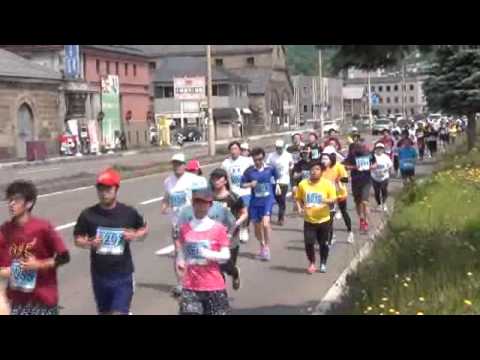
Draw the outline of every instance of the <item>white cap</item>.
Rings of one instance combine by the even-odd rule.
[[[243,143],[242,143],[240,147],[241,149],[248,150],[249,148],[249,144],[245,142]]]
[[[185,163],[186,163],[186,159],[184,154],[182,153],[176,153],[178,154],[174,154],[171,159],[172,163],[174,161]]]
[[[384,150],[385,146],[383,143],[380,142],[376,144],[375,147],[376,148],[383,148]]]
[[[277,140],[275,143],[275,147],[278,148],[283,148],[285,145],[284,141],[280,139],[281,140]]]
[[[323,149],[322,154],[336,154],[336,149],[332,146],[328,146]]]

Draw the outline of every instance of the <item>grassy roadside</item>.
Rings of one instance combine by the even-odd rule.
[[[438,170],[421,184],[401,194],[396,200],[395,212],[386,227],[384,235],[378,239],[369,256],[347,280],[348,290],[341,300],[340,305],[331,310],[331,314],[411,315],[420,314],[475,314],[480,312],[480,205],[480,154],[477,149],[468,154],[461,146],[456,153],[449,154],[440,162]]]

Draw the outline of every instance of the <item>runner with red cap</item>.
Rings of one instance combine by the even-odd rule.
[[[74,240],[77,247],[90,250],[92,286],[99,315],[129,315],[134,292],[134,267],[130,247],[130,242],[141,241],[146,237],[148,231],[146,222],[136,209],[121,203],[117,199],[121,178],[119,173],[113,169],[107,169],[97,176],[96,186],[99,203],[82,211],[74,228]]]
[[[185,171],[186,169],[186,171],[194,174],[200,176],[202,176],[202,171],[201,166],[199,161],[195,159],[191,159],[186,165]]]

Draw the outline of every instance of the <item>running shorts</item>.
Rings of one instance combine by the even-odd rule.
[[[307,223],[309,222],[304,222],[304,238],[305,244],[310,245],[327,243],[329,239],[329,235],[331,227],[330,221],[318,224]]]
[[[368,202],[369,200],[371,185],[371,181],[363,181],[359,182],[352,182],[352,193],[354,200],[356,204],[363,202]]]
[[[407,170],[402,170],[400,171],[401,175],[402,178],[405,179],[410,177],[414,177],[415,175],[415,169],[405,169]]]
[[[48,306],[44,304],[34,303],[30,303],[26,304],[12,304],[11,309],[11,315],[31,315],[35,316],[52,315],[59,315],[58,306]]]
[[[250,204],[251,196],[252,195],[243,195],[245,196],[241,196],[241,198],[244,204],[244,206],[248,208]]]
[[[227,292],[225,290],[217,291],[196,291],[185,289],[183,289],[180,301],[179,315],[228,315],[230,309]]]
[[[92,284],[98,313],[110,313],[115,312],[127,315],[129,314],[134,291],[134,282],[133,273],[122,273],[100,274],[96,274],[92,273]]]
[[[251,205],[248,210],[250,219],[255,223],[259,223],[262,222],[263,218],[266,216],[271,216],[273,207],[273,201],[268,201],[263,205],[257,206]]]

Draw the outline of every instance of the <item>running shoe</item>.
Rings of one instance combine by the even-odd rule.
[[[354,242],[354,234],[353,232],[349,232],[347,240],[348,243],[353,244]]]
[[[271,255],[269,247],[265,247],[265,252],[263,260],[266,261],[270,261],[271,259]]]
[[[314,265],[316,264],[311,264],[307,269],[307,273],[310,275],[314,274],[317,270],[316,266]]]
[[[361,219],[360,220],[359,228],[360,232],[363,232],[364,230],[364,221],[365,220]]]
[[[339,212],[338,211],[335,215],[335,219],[337,220],[341,220],[342,216],[343,215]]]
[[[329,245],[331,246],[335,243],[337,239],[336,240],[336,235],[337,234],[333,233],[331,241]]]
[[[259,260],[263,260],[261,261],[265,260],[266,252],[266,248],[264,247],[263,246],[257,256],[258,261]]]
[[[241,288],[240,273],[240,269],[237,265],[236,268],[238,275],[236,278],[233,278],[232,286],[234,290],[239,290]]]
[[[364,221],[364,231],[367,232],[369,231],[369,225],[367,221]]]
[[[246,243],[249,241],[249,232],[248,228],[244,227],[241,227],[239,231],[239,236],[240,242],[245,244]]]
[[[183,289],[181,285],[176,285],[176,286],[172,288],[171,292],[172,296],[176,298],[180,297]]]
[[[321,264],[320,267],[320,272],[322,273],[326,273],[327,271],[327,269],[326,264]]]

